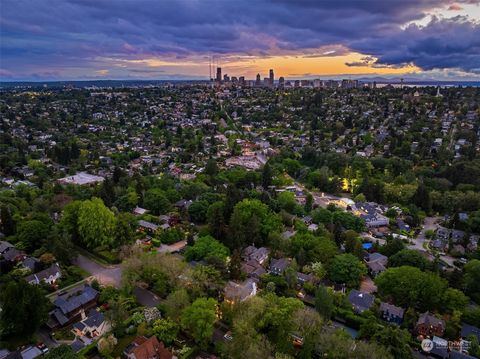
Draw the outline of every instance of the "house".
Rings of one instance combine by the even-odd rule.
[[[87,185],[94,185],[96,184],[104,181],[103,177],[90,174],[89,174],[85,172],[78,172],[78,173],[72,176],[68,176],[60,179],[57,181],[62,184]]]
[[[255,260],[256,261],[260,264],[262,264],[268,259],[269,253],[268,249],[264,247],[256,248],[256,247],[252,245],[245,248],[245,249],[242,256],[245,261]]]
[[[28,257],[23,260],[22,265],[23,267],[28,269],[32,272],[37,272],[39,265],[40,267],[40,262],[37,258],[33,257]]]
[[[247,275],[248,276],[253,278],[260,279],[261,276],[267,272],[261,264],[255,260],[250,260],[246,262],[242,262],[241,267],[242,272],[246,273]]]
[[[281,258],[279,259],[272,259],[270,265],[269,269],[271,273],[278,275],[284,274],[283,273],[288,266],[289,264],[289,260],[285,258]]]
[[[396,223],[400,231],[406,231],[406,232],[410,231],[410,226],[404,222],[404,220],[400,218],[397,218],[396,221]]]
[[[227,303],[241,302],[251,297],[256,295],[257,291],[257,286],[254,280],[248,279],[243,282],[239,283],[231,281],[228,282],[224,289],[224,298]]]
[[[464,231],[458,230],[452,230],[451,233],[452,242],[455,243],[456,243],[463,240],[465,238],[466,234]]]
[[[367,256],[366,260],[366,264],[368,268],[369,273],[374,277],[386,270],[386,266],[388,262],[388,257],[385,256],[379,253],[372,253]]]
[[[52,285],[59,279],[62,275],[60,267],[57,263],[53,263],[50,267],[39,272],[28,276],[24,279],[31,284],[38,285],[43,282]]]
[[[9,249],[15,247],[12,244],[6,241],[0,241],[0,255],[1,255]]]
[[[34,359],[43,355],[43,353],[40,349],[35,346],[30,346],[21,351],[21,353],[20,354],[22,359]]]
[[[77,323],[73,325],[73,329],[72,330],[75,335],[79,337],[86,337],[92,339],[101,336],[110,330],[110,324],[106,320],[104,314],[94,309],[91,309],[88,315],[88,317]]]
[[[403,320],[404,313],[404,309],[388,303],[382,302],[380,306],[380,308],[381,318],[386,321],[390,323],[392,323],[400,325]]]
[[[176,359],[177,357],[172,354],[169,350],[165,348],[163,342],[159,342],[155,335],[153,336],[147,339],[148,338],[141,336],[143,337],[136,337],[131,344],[127,346],[123,353],[126,358],[131,359]]]
[[[421,314],[417,322],[415,327],[415,331],[420,335],[427,336],[437,336],[442,337],[445,331],[445,323],[443,320],[439,319],[432,315],[428,311],[422,314]]]
[[[5,250],[2,254],[3,258],[8,261],[13,262],[18,262],[24,260],[26,257],[25,253],[13,247],[9,247],[9,248]]]
[[[46,325],[51,329],[60,328],[73,323],[79,320],[84,312],[96,306],[97,300],[100,293],[89,285],[85,285],[79,292],[72,294],[66,294],[58,296],[53,303],[55,308],[49,313],[50,317]]]
[[[139,216],[145,214],[149,212],[148,210],[137,206],[133,211],[133,214]]]
[[[306,274],[299,272],[297,272],[297,283],[301,286],[303,286],[306,282],[312,283],[316,280],[315,279],[312,275]]]
[[[357,313],[361,313],[369,309],[373,304],[375,298],[373,295],[353,289],[354,290],[351,290],[348,296],[348,301],[352,304],[353,310]]]
[[[461,337],[465,339],[469,339],[467,338],[472,335],[477,337],[477,338],[480,342],[480,328],[479,328],[475,326],[463,323],[462,325],[461,332]]]
[[[138,223],[139,229],[150,233],[154,233],[159,227],[159,226],[153,223],[143,220],[139,220]]]
[[[444,241],[448,240],[450,236],[450,230],[446,228],[442,227],[438,227],[435,237],[436,239]]]

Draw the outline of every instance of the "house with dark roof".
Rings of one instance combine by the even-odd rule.
[[[57,263],[53,263],[50,267],[43,270],[37,273],[25,277],[25,280],[29,283],[34,285],[38,285],[43,282],[52,285],[59,279],[62,275],[60,267]]]
[[[5,260],[16,263],[21,261],[25,259],[26,257],[25,253],[24,252],[19,250],[14,247],[8,247],[2,254],[2,256]]]
[[[348,300],[351,304],[353,308],[353,310],[357,313],[361,313],[367,310],[373,305],[375,297],[371,294],[360,291],[354,289],[352,290],[351,290],[348,296]]]
[[[420,315],[415,327],[415,330],[417,334],[425,336],[437,336],[442,337],[445,331],[445,321],[439,319],[428,312],[428,311]]]
[[[14,246],[10,243],[6,241],[0,241],[0,255],[4,253],[4,252],[10,248],[14,248]]]
[[[54,302],[55,309],[50,312],[50,317],[46,325],[51,329],[60,328],[71,324],[79,320],[84,312],[96,306],[99,292],[90,286],[86,284],[82,290],[72,295],[68,294],[68,293],[57,297]]]
[[[270,272],[277,275],[282,275],[285,270],[289,265],[290,263],[288,259],[284,258],[279,258],[281,259],[272,259],[269,268]]]
[[[403,320],[405,310],[402,308],[388,303],[382,302],[380,306],[380,310],[381,316],[382,319],[390,323],[392,323],[400,325]]]
[[[159,227],[158,225],[144,220],[139,220],[138,222],[138,226],[141,231],[145,231],[150,233],[154,233]]]
[[[302,286],[306,284],[304,283],[313,283],[315,282],[315,278],[311,275],[310,274],[306,274],[299,272],[297,272],[297,281],[298,285]]]
[[[386,270],[386,266],[388,262],[388,257],[385,256],[379,253],[369,253],[365,260],[369,273],[372,277],[374,277]]]
[[[243,282],[239,283],[231,281],[228,282],[224,289],[224,298],[226,302],[231,304],[244,301],[249,298],[255,296],[257,292],[257,285],[255,281],[251,279],[248,279]]]
[[[480,328],[477,327],[469,324],[463,323],[461,329],[461,337],[465,339],[468,339],[469,336],[475,336],[480,343]]]
[[[131,359],[176,359],[177,357],[172,354],[169,350],[165,348],[163,342],[159,342],[155,335],[149,338],[143,337],[136,337],[131,344],[127,346],[123,353],[126,358]]]
[[[256,248],[256,247],[252,245],[245,248],[243,252],[242,257],[245,261],[255,260],[256,261],[260,264],[262,264],[268,259],[269,253],[268,249],[264,247]]]
[[[22,265],[23,267],[28,269],[32,272],[37,272],[39,268],[40,264],[40,262],[37,258],[33,257],[28,257],[23,260]]]
[[[250,260],[247,262],[242,262],[241,265],[241,271],[244,273],[249,277],[257,279],[260,279],[261,276],[266,273],[266,269],[255,260]]]
[[[103,335],[110,330],[111,326],[105,318],[104,314],[94,309],[91,309],[87,317],[81,321],[73,325],[73,329],[72,330],[75,335],[79,337],[86,337],[90,339],[93,339]]]

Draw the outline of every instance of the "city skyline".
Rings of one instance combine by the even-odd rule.
[[[387,77],[407,77],[422,80],[480,80],[480,2],[476,0],[450,1],[443,0],[393,1],[385,4],[377,1],[314,2],[310,1],[287,2],[251,1],[236,2],[180,0],[156,2],[150,1],[56,1],[42,2],[6,0],[2,2],[0,16],[0,81],[23,81],[119,79],[164,79],[168,80],[209,79],[209,64],[213,58],[225,75],[254,79],[257,73],[268,75],[269,69],[275,68],[275,78],[298,79],[382,76]]]

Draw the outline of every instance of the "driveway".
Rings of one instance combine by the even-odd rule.
[[[106,266],[98,263],[80,254],[75,261],[75,264],[84,270],[90,273],[92,277],[96,279],[101,285],[108,286],[113,286],[119,289],[121,282],[121,275],[122,273],[120,265],[110,265]]]

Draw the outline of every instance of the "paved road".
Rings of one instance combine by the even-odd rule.
[[[109,286],[113,286],[119,288],[121,283],[121,269],[120,265],[111,265],[105,266],[94,261],[80,254],[76,259],[75,264],[84,270],[88,272],[102,285]]]
[[[134,294],[138,303],[143,306],[148,307],[154,307],[161,303],[162,300],[156,295],[152,292],[146,289],[140,288],[141,287],[138,287],[134,288]]]
[[[438,222],[441,220],[441,217],[426,217],[424,221],[423,227],[422,230],[414,241],[415,243],[409,246],[409,248],[418,250],[423,251],[425,251],[425,248],[423,246],[426,241],[426,237],[425,235],[426,231],[431,230],[436,230],[439,226]]]

